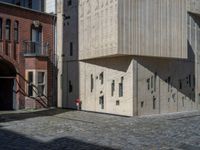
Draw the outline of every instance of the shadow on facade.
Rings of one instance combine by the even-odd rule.
[[[168,83],[166,84],[169,88],[171,87],[176,89],[176,90],[192,100],[194,103],[195,101],[195,79],[196,81],[195,72],[195,54],[193,49],[189,42],[188,43],[188,58],[186,59],[178,59],[164,58],[160,58],[142,57],[135,57],[135,59],[139,65],[148,70],[153,74],[155,75],[155,74],[161,79],[163,83]],[[140,76],[141,71],[137,71],[140,73],[138,75]],[[168,91],[171,92],[171,91],[172,90]]]
[[[70,138],[66,137],[62,138],[59,138],[49,142],[43,142],[33,139],[32,139],[21,134],[9,131],[4,129],[0,129],[0,138],[1,136],[0,145],[0,149],[13,150],[11,149],[20,150],[22,149],[27,150],[34,149],[51,150],[55,150],[60,149],[65,150],[63,149],[70,150],[86,149],[89,150],[112,150],[112,148],[106,147],[88,143]]]
[[[133,56],[126,56],[126,55],[122,57],[120,56],[118,56],[110,58],[103,58],[93,59],[85,61],[82,62],[88,63],[92,65],[95,65],[103,67],[110,69],[119,71],[123,72],[127,72],[128,68],[129,68],[131,63],[133,59]]]

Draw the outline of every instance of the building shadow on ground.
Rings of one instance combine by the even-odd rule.
[[[87,143],[82,141],[66,137],[64,138],[60,138],[47,142],[42,142],[25,136],[18,133],[17,133],[3,129],[0,129],[0,149],[9,150],[14,150],[12,149],[19,150],[33,150],[37,149],[42,150],[114,150],[114,149],[107,147],[94,144]]]
[[[46,109],[44,110],[35,111],[19,112],[12,111],[6,112],[1,112],[0,110],[0,123],[3,122],[8,122],[22,120],[31,118],[42,117],[52,116],[64,113],[71,111],[75,111],[74,110],[64,109]]]

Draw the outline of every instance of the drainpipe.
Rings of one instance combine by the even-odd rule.
[[[52,60],[53,64],[52,68],[53,66],[52,73],[52,94],[51,107],[55,107],[56,96],[57,94],[56,95],[57,91],[56,93],[57,87],[56,89],[57,75],[57,71],[56,73],[57,65],[57,60],[56,55],[57,57],[56,53],[57,55],[56,42],[56,34],[55,36],[56,28],[56,16],[53,16],[52,22],[53,26],[52,24],[53,39],[53,45]]]

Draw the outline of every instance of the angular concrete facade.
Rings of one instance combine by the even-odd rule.
[[[75,99],[80,98],[82,105],[82,110],[98,112],[128,116],[141,115],[159,114],[199,110],[200,106],[199,54],[200,46],[200,21],[197,5],[199,1],[175,0],[79,0],[79,5],[72,5],[71,9],[66,7],[64,18],[70,21],[62,24],[69,24],[67,28],[63,27],[64,30],[63,53],[60,53],[64,62],[63,69],[62,77],[60,81],[63,93],[60,99],[60,107],[75,108]],[[75,42],[74,56],[70,56],[69,42]],[[196,4],[194,8],[194,1]],[[71,22],[73,26],[70,26]]]
[[[199,50],[197,46],[200,40],[198,36],[199,32],[199,16],[188,12],[193,9],[187,7],[191,4],[184,0],[182,1],[177,0],[173,1],[167,0],[163,1],[159,0],[146,0],[90,1],[82,0],[79,6],[80,11],[79,16],[79,43],[80,48],[79,50],[81,62],[80,69],[80,97],[82,101],[82,108],[85,110],[130,116],[139,115],[160,114],[187,111],[198,110],[199,106],[199,90],[198,65],[196,57]],[[120,94],[122,79],[123,79],[123,97]],[[100,76],[103,72],[104,83],[101,84]],[[92,35],[94,31],[96,35]]]
[[[151,56],[177,58],[187,58],[187,39],[186,32],[187,28],[186,24],[187,18],[187,9],[186,0],[177,0],[173,1],[169,0],[113,0],[106,0],[80,0],[79,7],[79,21],[80,25],[79,32],[79,47],[80,59],[88,59],[101,57],[125,55]]]

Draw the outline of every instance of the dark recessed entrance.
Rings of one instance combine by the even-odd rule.
[[[15,67],[11,64],[0,58],[0,110],[11,110],[15,109],[14,106],[15,92],[15,83],[16,71]]]

